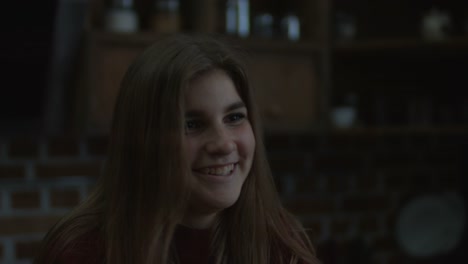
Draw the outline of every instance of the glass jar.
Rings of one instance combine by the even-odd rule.
[[[300,38],[300,23],[299,19],[295,14],[291,13],[288,13],[281,21],[281,30],[283,35],[289,40],[294,41],[298,41]]]
[[[105,16],[104,27],[105,25],[106,30],[113,32],[129,33],[138,31],[139,28],[138,15],[133,8],[133,0],[113,0],[110,7],[108,9]]]
[[[179,0],[156,0],[154,4],[154,11],[152,15],[149,20],[149,28],[153,31],[159,33],[174,33],[180,31],[181,27],[181,22],[179,8],[179,4],[180,6]]]
[[[248,37],[250,33],[250,12],[249,8],[250,8],[249,0],[226,0],[225,28],[225,33],[232,35],[236,35],[240,37]]]

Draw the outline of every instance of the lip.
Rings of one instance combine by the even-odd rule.
[[[203,166],[204,167],[199,167],[195,169],[192,170],[203,174],[202,170],[209,168],[214,168],[214,169],[223,167],[231,165],[234,165],[234,169],[239,163],[240,162],[230,162],[232,163],[219,164]]]
[[[230,181],[237,170],[238,168],[239,163],[237,162],[233,162],[235,163],[229,163],[220,165],[220,164],[212,166],[206,166],[202,167],[192,170],[192,172],[200,177],[206,181],[216,183],[224,183]],[[231,173],[227,175],[219,176],[221,175],[214,175],[203,173],[203,169],[210,168],[218,168],[226,166],[230,166],[228,165],[233,165],[233,169]]]

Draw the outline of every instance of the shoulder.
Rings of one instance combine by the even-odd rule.
[[[56,263],[63,264],[79,264],[83,263],[92,264],[99,264],[104,262],[105,256],[105,250],[104,241],[102,237],[98,231],[92,231],[82,235],[75,239],[69,242],[61,252],[58,257]]]
[[[275,251],[277,255],[276,258],[286,260],[286,263],[307,264],[320,264],[320,262],[317,258],[315,250],[305,229],[300,221],[295,216],[285,209],[283,209],[280,214],[281,221],[279,226],[276,228],[278,237],[276,239],[276,247]]]

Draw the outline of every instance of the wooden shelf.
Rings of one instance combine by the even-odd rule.
[[[418,134],[468,134],[468,125],[449,125],[447,126],[386,126],[378,127],[380,126],[368,127],[357,127],[342,129],[334,128],[330,130],[330,133],[336,135],[395,135]]]
[[[144,47],[149,45],[153,42],[162,37],[162,35],[153,33],[146,32],[130,33],[119,33],[109,32],[98,30],[91,30],[87,35],[89,40],[95,42],[105,44],[109,44],[121,46],[137,46]]]
[[[418,38],[388,38],[376,39],[360,40],[345,42],[337,42],[334,46],[333,51],[339,53],[368,52],[391,51],[393,50],[397,51],[408,50],[412,51],[417,50],[428,50],[426,51],[442,50],[458,52],[462,50],[468,51],[468,36],[460,36],[458,37],[453,37],[438,41],[431,41]]]
[[[244,39],[226,36],[225,40],[245,49],[251,51],[261,51],[281,53],[315,54],[322,51],[322,46],[320,43],[312,41],[299,41],[295,42],[282,39],[269,39],[255,38],[253,37]],[[129,46],[147,46],[149,45],[158,39],[164,37],[164,35],[151,32],[123,33],[116,33],[97,30],[89,31],[88,37],[89,35],[90,40],[106,44]]]
[[[303,40],[295,42],[283,39],[269,39],[255,38],[255,37],[243,39],[226,37],[226,40],[231,41],[238,44],[243,47],[249,50],[256,51],[263,51],[283,53],[311,54],[315,54],[324,50],[322,45],[318,42]]]
[[[318,117],[320,102],[316,101],[317,96],[320,92],[320,76],[318,70],[320,63],[317,59],[320,54],[320,46],[318,42],[308,41],[293,42],[282,39],[236,38],[228,36],[219,36],[240,49],[246,56],[245,62],[246,68],[251,75],[251,85],[256,88],[257,100],[260,111],[263,115],[265,128],[277,131],[306,131],[318,121]],[[80,127],[92,132],[108,131],[120,81],[131,62],[148,46],[167,35],[150,32],[122,33],[113,33],[96,29],[86,31],[86,64],[83,68],[83,81],[85,88],[80,90],[84,94],[77,96],[81,101],[77,104],[84,109],[76,109],[77,113],[88,113],[88,115],[80,118]]]

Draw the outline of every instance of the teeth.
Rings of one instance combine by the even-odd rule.
[[[234,164],[231,164],[226,166],[214,168],[204,168],[202,171],[203,173],[212,175],[223,176],[229,175],[233,170],[234,168]]]

